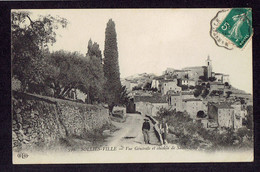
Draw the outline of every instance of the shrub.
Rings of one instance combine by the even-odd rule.
[[[216,78],[214,77],[209,77],[209,79],[208,80],[212,82],[216,80]]]
[[[186,85],[181,85],[182,90],[188,90],[189,87]]]
[[[243,148],[253,148],[253,134],[252,130],[245,128],[238,129],[237,133],[232,129],[228,128],[224,128],[223,133],[219,133],[219,129],[209,130],[203,128],[202,123],[198,122],[194,122],[186,112],[176,112],[169,110],[165,108],[161,108],[158,113],[158,118],[159,122],[164,116],[169,127],[169,133],[174,134],[177,138],[177,142],[176,140],[168,139],[169,143],[179,144],[180,149],[204,149],[217,150],[230,148],[234,149],[234,148],[238,149]]]
[[[189,89],[195,89],[195,87],[191,85],[190,87],[189,85]]]
[[[201,96],[204,98],[207,98],[205,97],[209,94],[209,90],[208,89],[204,89],[204,90]]]

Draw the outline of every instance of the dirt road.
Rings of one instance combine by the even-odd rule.
[[[142,131],[142,126],[145,117],[139,114],[127,114],[126,117],[126,121],[123,123],[121,123],[113,122],[114,125],[119,128],[119,130],[115,132],[107,139],[107,143],[104,145],[111,146],[125,146],[132,145],[130,146],[143,145],[144,143],[144,141]],[[150,121],[149,121],[151,127],[149,135],[150,137],[150,141],[152,145],[159,145],[159,141],[156,136],[154,131],[152,122]]]

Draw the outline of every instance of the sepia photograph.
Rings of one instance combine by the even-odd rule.
[[[254,162],[254,154],[252,41],[253,33],[251,8],[205,8],[187,9],[183,8],[173,9],[11,9],[11,26],[12,116],[12,146],[13,164],[66,164],[111,163],[155,163],[220,162]]]

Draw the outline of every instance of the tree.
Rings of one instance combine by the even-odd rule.
[[[199,76],[199,80],[200,79],[205,82],[208,81],[207,77],[205,76]]]
[[[87,90],[88,98],[88,103],[92,103],[95,101],[99,102],[103,102],[104,100],[104,88],[105,80],[102,61],[102,56],[101,51],[98,44],[95,41],[93,45],[91,38],[88,43],[88,50],[86,55],[89,60],[88,62],[89,76],[91,78],[90,81],[90,85]]]
[[[86,93],[90,86],[90,81],[94,79],[90,76],[91,71],[90,67],[92,67],[91,63],[90,65],[85,59],[84,61],[84,56],[76,52],[70,53],[71,52],[61,51],[63,50],[51,53],[46,53],[45,58],[47,64],[44,79],[45,77],[44,84],[53,89],[54,93],[54,97],[61,98],[62,98],[71,90],[75,88],[80,90]]]
[[[212,82],[216,80],[216,78],[214,77],[209,77],[209,79],[208,80]]]
[[[232,91],[227,91],[226,94],[226,98],[229,98],[232,93]]]
[[[120,102],[119,103],[123,105],[127,105],[129,101],[129,99],[127,91],[126,86],[122,86],[121,89],[120,94],[121,92],[120,98]]]
[[[188,89],[192,89],[192,91],[195,87],[192,85],[188,87],[190,88]]]
[[[204,98],[206,98],[206,97],[209,93],[209,91],[206,87],[203,91],[204,92],[200,95]]]
[[[229,83],[227,82],[224,83],[225,86],[229,86]]]
[[[210,88],[210,84],[208,82],[206,85],[206,88]]]
[[[253,106],[249,105],[251,106],[247,106],[247,110],[248,114],[246,118],[247,120],[246,126],[247,128],[252,130],[253,128]]]
[[[188,85],[181,85],[182,90],[185,91],[183,90],[188,90],[189,86],[188,88]]]
[[[91,38],[88,43],[88,50],[86,56],[89,57],[91,58],[89,59],[96,58],[100,60],[100,63],[102,63],[102,54],[98,44],[97,44],[95,41],[93,45]]]
[[[141,86],[134,86],[132,89],[132,91],[137,90],[142,90]]]
[[[203,90],[203,86],[199,85],[196,85],[195,87],[194,96],[197,97],[201,94]]]
[[[117,36],[115,28],[115,24],[113,20],[111,19],[110,19],[107,24],[105,34],[105,38],[104,59],[104,75],[106,79],[106,85],[105,83],[106,93],[106,101],[110,104],[117,104],[120,102],[121,88],[120,76],[118,60],[118,53],[117,40]]]
[[[103,67],[98,58],[92,58],[91,60],[87,60],[83,55],[76,52],[72,52],[60,51],[46,54],[46,59],[47,65],[45,73],[45,79],[44,81],[45,85],[54,90],[54,97],[60,98],[64,98],[72,89],[78,89],[88,95],[87,103],[92,103],[96,101],[98,102],[103,101],[103,93],[105,78],[104,79]]]
[[[156,88],[152,88],[150,89],[154,92],[157,92],[159,90]]]
[[[143,88],[145,90],[149,90],[147,91],[151,90],[151,84],[153,83],[149,82],[146,82]]]
[[[55,30],[57,30],[60,26],[64,28],[66,27],[67,23],[66,19],[58,17],[53,17],[49,15],[40,17],[35,20],[32,20],[29,12],[22,12],[12,11],[11,16],[11,56],[12,62],[13,76],[14,76],[21,81],[23,91],[30,91],[29,85],[32,84],[36,85],[42,83],[44,79],[43,74],[45,70],[46,65],[43,59],[43,53],[48,50],[48,45],[56,42],[56,35]]]

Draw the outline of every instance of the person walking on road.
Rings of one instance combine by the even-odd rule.
[[[144,140],[145,144],[150,144],[150,139],[149,135],[150,125],[149,120],[145,118],[144,121],[142,128],[142,132],[144,136]]]
[[[160,124],[160,130],[162,137],[162,143],[160,144],[167,144],[167,140],[168,126],[166,122],[166,119],[164,118],[163,117],[162,124]]]

